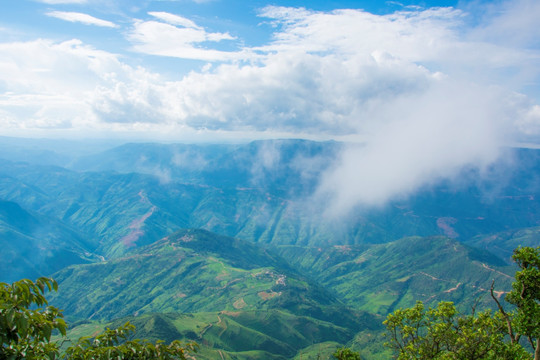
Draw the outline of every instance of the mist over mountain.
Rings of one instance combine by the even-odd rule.
[[[335,160],[344,145],[336,142],[316,142],[304,140],[267,140],[238,145],[208,144],[197,145],[179,144],[134,143],[123,145],[98,154],[80,158],[71,165],[70,169],[81,171],[113,171],[123,173],[139,173],[153,175],[163,183],[176,182],[191,184],[202,184],[220,188],[258,188],[281,194],[290,198],[297,198],[312,194],[319,181],[319,177]]]
[[[473,168],[461,170],[460,175],[400,196],[377,206],[357,206],[338,218],[324,211],[332,204],[318,195],[320,187],[345,145],[334,142],[313,142],[302,140],[273,140],[234,145],[204,145],[133,143],[75,159],[65,168],[2,159],[0,196],[30,211],[56,219],[80,234],[99,254],[108,258],[123,254],[135,247],[150,243],[180,228],[202,228],[251,241],[264,243],[301,245],[383,243],[414,235],[424,236],[443,235],[465,241],[475,236],[538,225],[538,169],[540,165],[540,151],[532,149],[507,149],[505,157],[482,171]]]
[[[24,278],[36,278],[45,274],[50,274],[59,270],[68,265],[92,262],[100,259],[91,252],[93,247],[86,239],[77,232],[56,219],[38,214],[33,214],[20,207],[17,203],[0,200],[0,246],[2,250],[0,257],[0,272],[2,276],[2,281],[12,282]]]
[[[99,153],[122,144],[119,140],[81,139],[73,140],[61,139],[10,137],[0,136],[0,148],[1,158],[13,161],[18,161],[41,165],[68,166],[74,161],[84,156],[95,153]]]

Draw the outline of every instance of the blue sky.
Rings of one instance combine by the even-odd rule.
[[[484,168],[497,159],[503,146],[527,143],[538,146],[540,139],[540,0],[454,1],[335,1],[143,0],[3,0],[0,5],[0,135],[32,137],[107,138],[201,142],[242,141],[265,138],[303,138],[319,140],[345,140],[351,145],[336,162],[335,171],[322,181],[321,191],[335,193],[337,207],[345,208],[356,203],[376,203],[390,195],[394,196],[439,178],[451,178],[464,167]]]

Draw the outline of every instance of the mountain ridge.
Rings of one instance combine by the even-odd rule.
[[[337,219],[324,217],[324,204],[315,205],[304,195],[313,189],[318,178],[329,165],[323,162],[333,160],[342,144],[291,140],[283,140],[231,145],[127,144],[120,153],[131,158],[125,166],[132,172],[122,173],[107,170],[77,171],[58,166],[42,165],[0,159],[0,199],[16,203],[28,211],[53,219],[89,242],[91,251],[108,259],[122,256],[182,228],[201,228],[225,235],[263,244],[317,246],[386,243],[408,236],[430,236],[443,234],[465,242],[481,234],[493,234],[538,226],[539,220],[535,216],[540,210],[540,195],[534,172],[540,168],[540,150],[514,150],[512,161],[506,159],[482,175],[472,170],[465,171],[463,183],[456,185],[448,181],[423,190],[407,198],[372,210],[360,209]],[[161,174],[137,173],[137,161],[144,156],[160,159],[157,165],[177,169],[164,178]],[[183,149],[185,156],[175,159],[176,163],[189,158],[190,154],[205,151],[203,155],[196,155],[189,165],[194,167],[186,173],[189,181],[173,176],[184,172],[173,162],[176,149]],[[108,160],[115,166],[122,160],[114,157],[119,148],[92,155],[96,162]],[[292,197],[295,187],[288,187],[291,182],[304,189]],[[219,182],[233,173],[227,183],[219,188]],[[502,172],[506,178],[501,185],[496,182]],[[507,258],[512,246],[506,246],[503,255]],[[514,174],[508,172],[508,163],[513,163]],[[291,179],[285,179],[292,170]]]

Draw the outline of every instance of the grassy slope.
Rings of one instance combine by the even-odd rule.
[[[421,238],[417,237],[403,239],[387,244],[368,246],[336,246],[328,248],[304,248],[287,246],[278,248],[282,256],[329,289],[333,290],[341,300],[351,307],[385,315],[397,308],[412,306],[417,299],[432,304],[442,300],[453,301],[465,308],[473,305],[480,297],[484,306],[492,305],[487,292],[492,280],[496,280],[496,290],[509,290],[512,279],[513,269],[509,268],[498,258],[488,255],[448,238],[440,237]]]
[[[285,311],[275,309],[271,310],[205,312],[190,314],[169,313],[145,314],[135,317],[127,317],[108,322],[86,321],[77,323],[69,330],[68,335],[71,339],[96,334],[106,327],[115,328],[128,321],[135,325],[137,330],[133,337],[155,341],[159,339],[168,342],[178,339],[196,342],[202,347],[197,356],[198,359],[260,359],[284,359],[299,358],[301,353],[303,359],[316,358],[317,353],[329,355],[338,347],[343,346],[354,337],[354,331],[305,316],[298,316]]]
[[[131,338],[143,338],[151,341],[162,340],[169,342],[173,340],[194,341],[200,345],[200,350],[197,355],[197,359],[236,359],[240,360],[257,359],[334,359],[331,355],[337,347],[352,346],[361,353],[363,359],[385,359],[389,357],[388,352],[384,352],[381,345],[382,331],[366,329],[355,334],[351,330],[308,317],[294,315],[289,312],[275,309],[271,310],[240,311],[230,312],[226,311],[218,312],[187,314],[172,313],[144,314],[137,317],[126,317],[111,321],[81,321],[73,323],[68,332],[68,338],[76,339],[82,336],[92,336],[107,328],[115,328],[129,321],[136,326],[136,332]],[[69,342],[63,346],[69,346]]]
[[[233,359],[284,359],[294,357],[300,350],[322,342],[331,341],[341,344],[351,341],[359,331],[380,332],[380,319],[365,313],[347,309],[324,290],[314,285],[289,268],[281,258],[262,249],[257,245],[199,230],[183,230],[146,247],[137,250],[131,256],[97,264],[71,266],[54,276],[59,282],[59,293],[51,298],[51,304],[63,308],[68,318],[110,319],[124,317],[108,324],[116,327],[128,319],[138,327],[137,337],[170,341],[174,339],[194,340],[203,345],[202,359],[228,358]],[[72,330],[77,336],[97,329],[85,322]]]
[[[297,273],[280,257],[251,243],[198,230],[183,230],[150,245],[136,250],[130,256],[97,264],[71,267],[56,274],[60,284],[60,293],[50,301],[71,316],[109,319],[122,316],[138,322],[141,338],[152,335],[164,339],[180,338],[196,340],[209,347],[220,349],[223,355],[245,358],[248,350],[265,351],[288,358],[298,355],[300,350],[327,341],[354,345],[367,358],[378,359],[388,355],[381,346],[381,323],[387,313],[399,307],[411,306],[418,299],[431,304],[444,299],[453,301],[466,310],[484,293],[482,307],[491,302],[485,294],[494,278],[499,291],[509,288],[512,271],[499,259],[445,237],[407,238],[384,245],[336,246],[328,248],[280,247],[277,251],[292,264],[330,290],[351,308],[344,307],[328,293]],[[151,322],[148,314],[185,312],[193,315],[152,315]],[[350,310],[350,308],[378,313],[379,318]],[[159,332],[152,324],[166,330]]]
[[[85,318],[108,318],[154,312],[246,311],[251,310],[283,309],[300,316],[308,316],[324,321],[331,321],[340,326],[356,329],[359,323],[373,323],[368,315],[348,310],[326,291],[296,273],[282,259],[251,243],[210,233],[202,230],[183,230],[146,247],[138,249],[130,256],[100,263],[69,267],[54,275],[60,285],[60,292],[51,298],[52,303],[64,309],[68,315]]]
[[[325,248],[309,248],[294,246],[279,247],[278,252],[303,273],[319,282],[351,308],[344,307],[330,293],[299,274],[281,257],[255,244],[199,230],[182,230],[155,243],[136,250],[129,256],[101,263],[70,267],[55,275],[60,284],[60,292],[50,303],[64,309],[68,316],[97,319],[125,317],[114,324],[130,319],[139,329],[138,336],[170,340],[178,338],[195,340],[203,345],[202,358],[225,358],[238,359],[291,358],[305,351],[306,356],[327,345],[315,345],[330,341],[354,346],[366,359],[383,359],[388,356],[382,347],[381,323],[387,313],[398,307],[410,306],[418,299],[428,302],[451,300],[466,308],[489,287],[492,278],[497,280],[497,290],[505,289],[511,281],[511,270],[499,259],[445,237],[420,238],[413,237],[382,245],[336,246]],[[376,317],[349,308],[377,313]]]

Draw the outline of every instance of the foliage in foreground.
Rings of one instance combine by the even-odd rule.
[[[76,345],[69,347],[66,351],[67,358],[80,360],[87,359],[171,359],[186,359],[186,354],[197,351],[197,345],[193,343],[183,344],[180,341],[176,340],[167,345],[163,341],[158,341],[154,344],[145,340],[133,340],[125,341],[129,334],[135,331],[135,326],[128,322],[119,328],[111,330],[107,328],[103,333],[92,339],[91,337],[84,337],[79,340]]]
[[[57,330],[65,337],[67,326],[62,317],[62,313],[56,308],[49,305],[44,295],[45,289],[57,291],[57,283],[50,279],[41,277],[35,283],[27,279],[20,280],[12,284],[0,283],[0,341],[2,345],[0,349],[0,359],[37,358],[35,359],[48,358],[53,359],[59,355],[58,343],[51,343],[50,340],[53,330]],[[40,307],[45,305],[45,308],[30,309],[34,306]]]
[[[523,247],[515,250],[513,257],[520,269],[516,274],[512,290],[505,299],[516,307],[513,312],[506,312],[491,288],[491,295],[499,310],[493,314],[488,310],[475,314],[474,307],[471,315],[460,314],[452,302],[441,302],[434,308],[426,309],[421,301],[411,308],[397,310],[388,316],[384,323],[387,329],[386,337],[390,340],[385,344],[394,351],[398,360],[410,359],[531,359],[531,355],[521,346],[520,339],[526,338],[534,352],[534,360],[540,360],[540,248]]]
[[[514,252],[513,258],[521,270],[515,273],[515,281],[512,285],[513,289],[506,297],[507,301],[516,306],[516,311],[513,316],[506,313],[501,305],[493,295],[493,286],[491,291],[493,299],[497,302],[499,309],[507,324],[507,331],[512,343],[518,343],[521,337],[525,337],[533,349],[535,349],[535,360],[540,360],[540,248],[523,247],[518,249]]]
[[[361,360],[360,354],[351,350],[350,348],[345,348],[341,347],[343,348],[338,348],[334,353],[333,355],[335,359],[342,360]]]
[[[142,340],[127,340],[128,336],[136,329],[129,322],[116,329],[107,329],[101,334],[94,337],[82,337],[75,345],[68,347],[65,353],[60,353],[60,343],[51,341],[52,334],[55,329],[65,338],[67,326],[63,318],[62,312],[53,306],[49,306],[44,294],[45,290],[57,290],[57,284],[54,280],[42,277],[33,282],[27,279],[20,280],[12,284],[0,283],[0,359],[55,359],[59,358],[76,359],[173,359],[185,360],[188,354],[197,350],[197,345],[193,343],[182,344],[178,341],[174,341],[167,345],[161,341],[154,343]]]
[[[434,308],[425,309],[423,303],[419,301],[415,306],[407,309],[400,309],[389,315],[384,323],[387,328],[387,335],[390,339],[387,345],[398,354],[397,359],[530,359],[530,355],[519,345],[504,341],[504,335],[505,325],[503,320],[498,314],[492,315],[490,311],[483,311],[478,314],[464,315],[458,313],[453,303],[449,302],[441,302]]]

